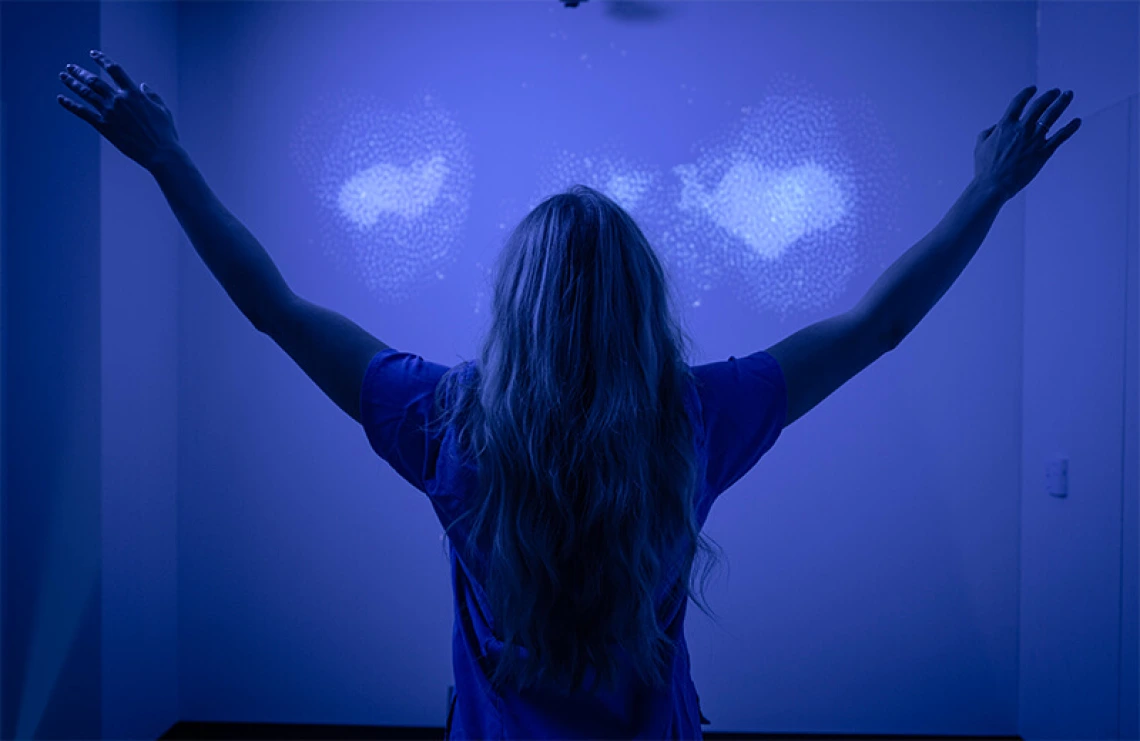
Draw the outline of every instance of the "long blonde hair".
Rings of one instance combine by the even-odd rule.
[[[498,260],[490,328],[483,344],[475,383],[463,383],[457,365],[438,386],[435,399],[441,425],[455,425],[460,446],[478,463],[480,489],[459,521],[472,519],[465,548],[490,542],[486,591],[498,635],[506,648],[491,680],[496,689],[509,683],[517,692],[536,683],[570,693],[580,688],[588,665],[606,687],[613,687],[620,667],[612,645],[622,646],[639,678],[656,688],[667,685],[674,645],[658,623],[653,594],[666,576],[665,554],[681,553],[681,575],[674,588],[697,601],[686,580],[699,549],[716,558],[701,534],[693,502],[700,484],[693,426],[682,401],[693,376],[685,360],[689,340],[673,316],[673,299],[660,261],[631,217],[606,195],[580,184],[534,207],[511,234]],[[525,657],[510,649],[526,648]]]

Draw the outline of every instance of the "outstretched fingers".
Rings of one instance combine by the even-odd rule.
[[[97,128],[104,122],[100,114],[90,108],[62,95],[57,95],[57,100],[64,108]]]
[[[126,91],[133,91],[137,92],[138,89],[134,82],[122,67],[108,57],[103,52],[93,49],[90,53],[92,57],[102,67],[107,71],[109,75],[119,87]]]
[[[1060,117],[1064,111],[1073,100],[1073,93],[1071,90],[1065,92],[1058,97],[1043,115],[1038,123],[1039,127],[1047,131]]]
[[[1081,122],[1081,118],[1075,118],[1054,134],[1055,135],[1044,143],[1042,150],[1046,158],[1050,157],[1062,143],[1066,141],[1079,129]]]
[[[1004,115],[1004,119],[1009,122],[1014,122],[1019,120],[1025,106],[1037,90],[1035,85],[1026,88],[1019,92],[1012,100]]]

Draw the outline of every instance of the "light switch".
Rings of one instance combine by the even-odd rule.
[[[1068,457],[1058,454],[1047,461],[1046,480],[1046,490],[1049,495],[1061,498],[1067,497],[1068,491]]]

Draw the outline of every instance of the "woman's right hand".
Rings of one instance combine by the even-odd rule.
[[[1050,90],[1040,96],[1025,110],[1026,105],[1036,91],[1036,86],[1030,86],[1016,95],[1000,121],[979,134],[975,150],[975,179],[992,187],[1007,200],[1012,198],[1034,178],[1059,146],[1076,132],[1082,121],[1078,118],[1074,119],[1047,140],[1046,133],[1073,99],[1073,91]]]

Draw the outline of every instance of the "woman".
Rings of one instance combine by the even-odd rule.
[[[449,738],[556,737],[700,737],[702,716],[690,675],[683,625],[695,553],[708,549],[699,532],[715,499],[756,464],[784,429],[905,337],[948,289],[976,252],[1002,205],[1024,188],[1081,122],[1076,118],[1047,141],[1045,135],[1073,97],[1048,91],[1024,111],[1036,88],[1021,90],[998,123],[978,135],[974,179],[940,224],[893,265],[854,309],[805,328],[762,352],[691,368],[660,262],[629,214],[603,195],[582,185],[547,199],[527,215],[511,235],[499,259],[491,325],[477,361],[449,368],[388,347],[347,319],[294,295],[255,238],[220,204],[179,144],[171,114],[159,97],[99,51],[91,52],[112,82],[72,64],[60,77],[85,103],[59,96],[59,101],[153,175],[198,253],[247,319],[277,342],[340,408],[361,424],[374,451],[430,499],[452,542],[451,556],[456,615],[453,651],[456,691],[446,724]]]

